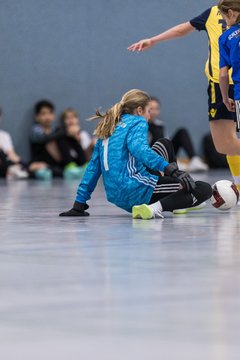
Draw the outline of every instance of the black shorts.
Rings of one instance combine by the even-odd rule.
[[[211,81],[209,81],[208,94],[209,98],[208,102],[209,108],[209,121],[222,120],[231,120],[236,121],[236,114],[232,112],[229,112],[224,104],[223,104],[221,91],[220,89],[220,85]],[[229,97],[233,99],[234,99],[234,86],[230,84],[229,91]]]

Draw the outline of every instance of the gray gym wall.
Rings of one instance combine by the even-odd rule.
[[[197,32],[184,39],[162,44],[151,51],[140,54],[127,53],[126,47],[134,41],[156,34],[173,25],[188,20],[214,4],[210,0],[167,0],[55,0],[0,0],[0,104],[4,110],[4,123],[0,126],[12,134],[18,152],[23,156],[28,157],[28,140],[29,128],[32,122],[32,106],[39,99],[48,98],[56,104],[58,113],[68,106],[73,106],[80,111],[83,129],[93,130],[93,125],[83,120],[94,113],[97,107],[107,107],[117,101],[124,92],[132,88],[139,88],[145,90],[161,99],[163,108],[162,117],[168,124],[169,134],[173,133],[174,129],[181,126],[187,126],[194,138],[199,151],[201,136],[209,131],[207,111],[207,82],[204,75],[204,67],[208,50],[206,34]]]

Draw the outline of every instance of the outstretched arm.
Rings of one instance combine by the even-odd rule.
[[[148,49],[161,42],[166,41],[173,39],[184,37],[191,33],[195,30],[202,31],[206,30],[206,24],[211,12],[212,8],[211,7],[198,16],[187,22],[178,25],[173,27],[166,31],[158,35],[148,39],[145,39],[131,45],[128,50],[133,52],[138,51],[138,52],[147,50]]]
[[[170,40],[186,36],[195,30],[195,29],[191,24],[190,22],[186,22],[173,27],[166,31],[155,36],[151,38],[140,40],[141,41],[135,43],[128,47],[128,50],[134,52],[138,51],[139,52],[144,51],[151,48],[152,47],[161,42]]]

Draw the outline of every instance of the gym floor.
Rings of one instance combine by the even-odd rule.
[[[148,221],[132,220],[131,216],[106,202],[103,187],[100,183],[92,199],[89,218],[59,218],[58,213],[71,207],[78,183],[57,180],[52,182],[27,181],[6,183],[0,181],[0,285],[1,289],[0,306],[0,359],[5,360],[33,360],[44,359],[93,360],[97,359],[112,360],[135,360],[139,359],[150,360],[234,360],[240,357],[240,239],[239,234],[240,212],[237,208],[229,213],[220,212],[209,206],[201,212],[178,216],[167,214],[165,219]],[[213,183],[217,180],[230,178],[228,172],[214,172],[197,178]]]

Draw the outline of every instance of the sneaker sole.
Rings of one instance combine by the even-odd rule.
[[[133,219],[136,219],[149,220],[154,218],[153,213],[151,209],[148,205],[141,205],[139,206],[134,206],[132,210],[132,215]]]
[[[207,204],[206,202],[203,203],[199,205],[199,206],[186,209],[175,210],[174,209],[173,214],[178,215],[184,215],[189,213],[190,212],[195,211],[199,211],[205,208],[206,208]]]
[[[175,215],[183,215],[187,214],[189,210],[185,209],[181,209],[183,210],[174,210],[173,213]]]

